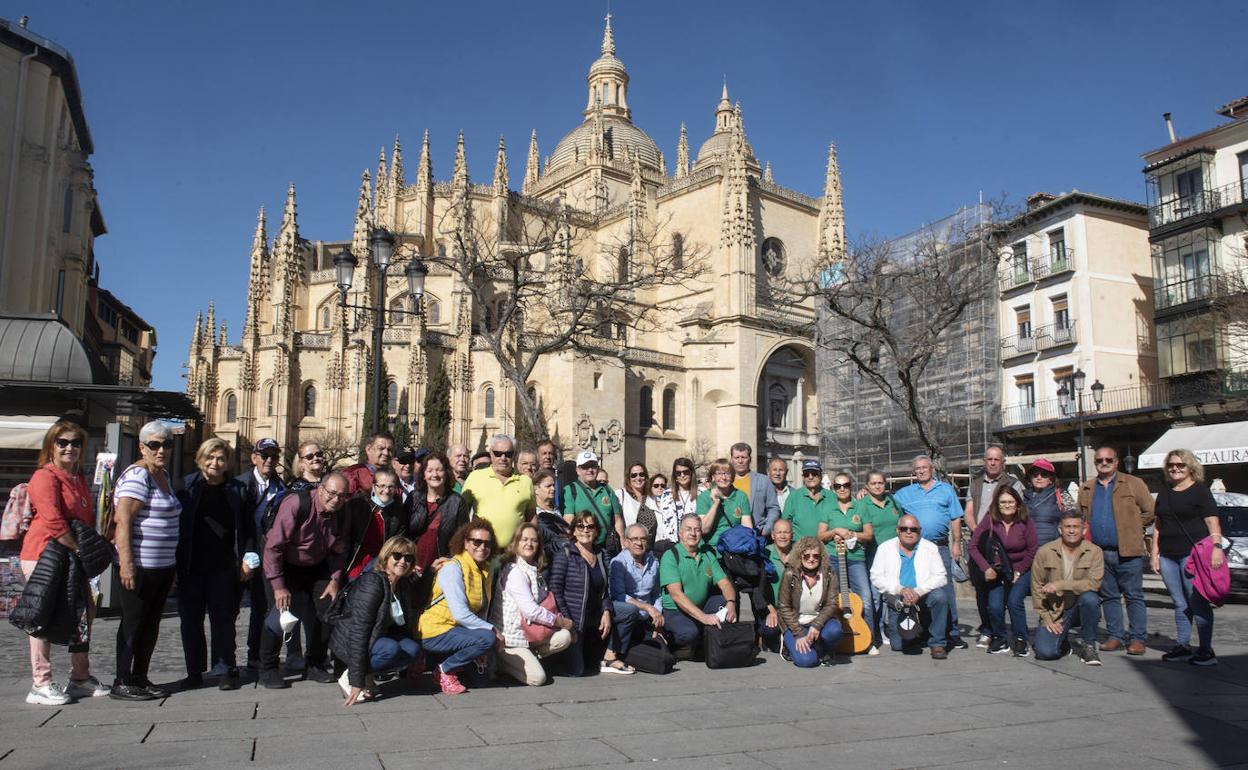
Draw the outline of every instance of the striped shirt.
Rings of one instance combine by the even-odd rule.
[[[181,506],[174,493],[163,491],[146,469],[138,465],[132,465],[123,472],[116,484],[114,496],[115,503],[124,498],[136,499],[142,505],[133,518],[131,537],[131,545],[136,565],[146,568],[165,568],[175,566]]]

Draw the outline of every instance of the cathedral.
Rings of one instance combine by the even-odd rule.
[[[694,153],[683,123],[672,163],[635,120],[629,106],[630,81],[607,17],[599,55],[587,72],[587,98],[578,122],[543,159],[536,133],[531,136],[521,189],[512,190],[503,140],[499,140],[491,185],[471,182],[465,138],[459,134],[450,181],[435,181],[426,131],[412,183],[408,182],[399,138],[359,187],[351,239],[310,241],[299,232],[295,185],[290,184],[277,233],[271,240],[262,208],[252,242],[246,313],[239,338],[232,339],[210,306],[196,318],[187,367],[187,391],[206,418],[205,432],[245,448],[263,436],[275,437],[286,449],[305,439],[354,440],[367,431],[364,408],[370,396],[375,314],[343,307],[334,261],[345,250],[357,258],[346,305],[373,305],[369,236],[376,226],[400,234],[395,256],[428,257],[430,266],[420,303],[411,303],[401,269],[387,272],[387,317],[382,339],[389,425],[404,420],[420,436],[426,392],[444,370],[450,382],[450,442],[478,446],[482,436],[517,431],[517,387],[480,335],[495,322],[489,304],[475,301],[456,272],[435,261],[464,246],[465,219],[503,234],[517,229],[511,220],[557,210],[578,221],[581,234],[572,250],[594,270],[618,270],[612,245],[624,234],[644,230],[671,255],[698,254],[706,267],[695,280],[650,287],[633,300],[655,312],[655,324],[609,324],[594,352],[559,350],[543,355],[525,386],[528,395],[539,402],[550,433],[566,454],[585,448],[600,452],[613,481],[621,480],[627,462],[640,461],[657,472],[682,455],[702,461],[726,454],[732,442],[752,443],[757,461],[772,455],[790,459],[815,454],[819,443],[813,345],[814,301],[784,301],[777,289],[806,265],[839,254],[845,242],[841,187],[834,147],[828,150],[824,197],[816,199],[779,185],[747,141],[741,106],[730,101],[727,84],[690,130],[710,132]],[[557,248],[531,258],[536,270],[554,270]]]

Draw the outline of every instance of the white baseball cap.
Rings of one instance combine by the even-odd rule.
[[[576,464],[578,468],[589,463],[593,463],[597,464],[599,461],[597,456],[593,451],[586,450],[579,453],[576,458]]]

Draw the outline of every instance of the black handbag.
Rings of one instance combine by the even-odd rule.
[[[755,631],[752,623],[740,622],[736,623],[723,623],[720,627],[710,626],[705,627],[705,660],[707,667],[712,669],[744,667],[751,665],[756,657],[755,640]]]
[[[660,639],[647,639],[632,646],[624,657],[627,664],[644,673],[663,675],[670,673],[674,668],[676,660],[674,655]]]

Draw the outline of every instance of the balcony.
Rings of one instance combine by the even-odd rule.
[[[1030,283],[1035,280],[1031,273],[1030,267],[1021,265],[1007,265],[1006,269],[999,275],[999,284],[1001,293],[1005,293]]]
[[[1001,339],[1001,356],[1003,360],[1018,356],[1030,354],[1035,352],[1037,348],[1034,334],[1026,335],[1015,335]]]
[[[1034,331],[1037,349],[1042,351],[1057,348],[1065,345],[1074,344],[1078,342],[1075,324],[1073,320],[1069,320],[1064,323],[1055,323],[1040,327]]]
[[[1052,254],[1046,259],[1038,259],[1033,266],[1033,274],[1038,281],[1068,273],[1073,273],[1075,269],[1074,255],[1073,251],[1065,250],[1059,253]]]
[[[1229,184],[1158,203],[1149,207],[1150,229],[1154,230],[1176,224],[1188,219],[1204,215],[1210,215],[1222,209],[1241,204],[1248,200],[1248,181],[1237,181]]]
[[[1104,391],[1100,410],[1092,413],[1089,418],[1093,420],[1118,413],[1168,406],[1170,402],[1168,382],[1146,385],[1137,385],[1109,388]],[[1032,404],[1022,404],[1004,407],[1002,411],[1002,428],[1046,422],[1067,421],[1072,418],[1063,413],[1059,399],[1054,398]],[[1085,394],[1084,408],[1092,408],[1090,397]]]
[[[1154,306],[1156,310],[1161,310],[1203,300],[1211,300],[1224,294],[1226,287],[1222,276],[1218,272],[1200,275],[1154,288]]]

